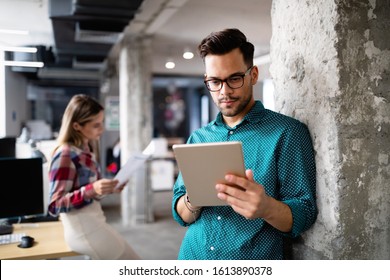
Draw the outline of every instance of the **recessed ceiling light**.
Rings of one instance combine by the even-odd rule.
[[[172,61],[167,61],[165,65],[165,66],[167,69],[171,69],[175,68],[175,63]]]
[[[186,50],[183,54],[183,58],[186,59],[192,59],[194,57],[194,53],[189,50]]]

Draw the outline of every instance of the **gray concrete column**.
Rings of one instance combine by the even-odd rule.
[[[119,74],[120,118],[121,160],[123,166],[133,152],[142,152],[150,142],[152,138],[152,89],[151,85],[152,81],[151,68],[151,53],[150,40],[140,37],[123,39],[121,46],[122,46],[119,58]],[[147,166],[141,169],[132,177],[127,186],[121,195],[121,208],[122,220],[124,225],[147,222],[151,221],[152,217],[152,204],[150,192],[149,176],[146,176]]]
[[[317,193],[319,212],[316,224],[293,245],[293,258],[300,259],[390,259],[390,93],[390,6],[388,0],[354,1],[345,0],[333,1],[324,1],[274,0],[272,9],[271,74],[275,84],[276,110],[299,119],[308,125],[313,139],[316,153],[317,175]]]

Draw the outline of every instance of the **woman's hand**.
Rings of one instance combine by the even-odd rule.
[[[114,191],[112,192],[117,193],[118,193],[122,192],[125,186],[127,185],[128,181],[126,181],[126,182],[122,184],[115,188],[114,187]],[[118,182],[116,179],[115,182],[116,180],[118,184]]]
[[[98,195],[105,195],[113,193],[116,185],[117,185],[118,181],[119,180],[107,179],[103,178],[93,183],[93,187],[95,191]]]

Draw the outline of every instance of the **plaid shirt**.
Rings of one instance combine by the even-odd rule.
[[[49,172],[50,196],[48,210],[51,215],[56,216],[62,212],[68,212],[75,209],[81,208],[91,203],[95,199],[100,198],[94,190],[92,183],[101,178],[100,168],[98,163],[96,161],[94,154],[89,151],[88,147],[82,149],[66,144],[60,147],[59,147],[52,159]]]

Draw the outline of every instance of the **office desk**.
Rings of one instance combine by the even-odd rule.
[[[35,239],[34,245],[30,248],[20,248],[16,245],[20,243],[15,243],[4,245],[0,245],[0,260],[13,259],[21,259],[25,260],[38,259],[54,259],[64,257],[80,255],[77,253],[72,251],[65,242],[62,223],[59,220],[54,222],[49,222],[26,224],[14,224],[14,233],[23,232]]]

